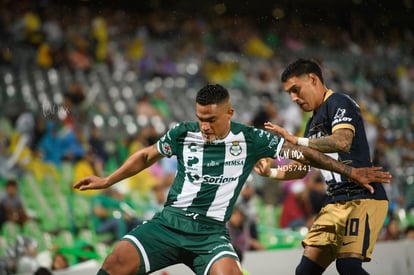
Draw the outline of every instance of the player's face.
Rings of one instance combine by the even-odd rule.
[[[283,83],[285,91],[288,92],[293,102],[297,103],[301,109],[307,112],[312,111],[318,108],[323,101],[323,95],[318,88],[319,86],[317,85],[318,79],[314,74],[307,74],[297,77],[295,76],[290,78],[285,82]]]
[[[205,142],[210,143],[214,142],[217,139],[222,139],[226,137],[230,130],[230,121],[234,111],[228,101],[227,103],[206,105],[204,106],[196,103],[196,114],[201,131]]]

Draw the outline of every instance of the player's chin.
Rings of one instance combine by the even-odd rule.
[[[203,135],[203,140],[204,138],[205,143],[213,143],[216,139],[217,138],[213,135]]]

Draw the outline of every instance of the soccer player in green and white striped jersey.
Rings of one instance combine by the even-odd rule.
[[[242,274],[238,257],[233,247],[225,224],[230,216],[237,198],[245,181],[255,165],[262,158],[276,158],[283,156],[320,168],[330,170],[350,177],[362,186],[366,186],[373,181],[385,182],[389,180],[390,175],[375,168],[352,168],[312,149],[291,144],[282,138],[261,130],[232,121],[233,111],[228,91],[222,85],[205,85],[196,95],[196,110],[197,122],[183,122],[170,129],[157,143],[138,151],[128,158],[123,165],[107,177],[89,176],[75,183],[73,187],[82,190],[106,188],[143,170],[162,158],[176,155],[178,162],[178,168],[175,179],[170,189],[164,208],[150,220],[132,230],[119,241],[112,252],[105,260],[98,274],[146,274],[179,263],[187,264],[196,274],[224,274],[229,275]]]

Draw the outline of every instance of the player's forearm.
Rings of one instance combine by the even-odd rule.
[[[130,177],[136,174],[150,166],[157,161],[162,158],[162,155],[154,154],[154,145],[151,147],[147,147],[143,149],[136,152],[132,155],[116,170],[106,178],[107,185],[109,186],[114,184],[122,180]]]
[[[309,147],[324,153],[328,153],[339,152],[338,141],[331,137],[333,136],[329,136],[327,137],[313,138],[309,139]]]
[[[283,150],[289,154],[289,158],[293,159],[302,163],[302,164],[306,164],[318,168],[328,170],[338,173],[344,176],[349,177],[352,171],[352,167],[344,164],[320,152],[315,150],[308,147],[294,145],[290,143],[284,143]]]
[[[343,152],[349,152],[351,148],[352,143],[354,134],[350,129],[344,128],[343,129],[339,129],[335,131],[332,135],[316,138],[310,138],[308,144],[310,148],[326,153]]]
[[[313,138],[309,139],[309,147],[324,153],[328,153],[341,152],[339,151],[345,152],[349,152],[350,146],[350,145],[341,138],[339,138],[335,136],[325,136],[327,137]]]

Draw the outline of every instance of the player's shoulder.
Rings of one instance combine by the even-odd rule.
[[[238,133],[242,132],[245,134],[252,134],[258,129],[253,126],[249,125],[248,125],[238,122],[232,121],[231,124],[231,130],[234,134],[238,134]]]
[[[341,92],[334,92],[327,98],[327,102],[328,102],[331,104],[342,106],[346,106],[351,107],[349,106],[359,107],[356,101],[349,95],[345,93]]]
[[[342,92],[339,92],[333,91],[329,97],[327,98],[330,100],[337,100],[346,99],[348,100],[350,98],[349,95],[346,94]]]
[[[253,126],[247,125],[240,122],[235,121],[231,121],[231,129],[233,132],[242,131],[249,131],[252,127],[253,129]]]
[[[197,122],[187,121],[183,121],[185,122],[181,122],[177,123],[170,128],[170,131],[180,132],[193,131],[199,131],[199,126]]]
[[[354,100],[348,94],[341,92],[332,92],[332,93],[328,98],[328,100],[335,101],[343,102],[344,101],[350,101],[354,102]]]
[[[251,125],[247,125],[242,123],[232,121],[231,126],[231,130],[233,134],[237,134],[241,132],[247,137],[252,137],[253,139],[258,138],[264,137],[269,138],[271,135],[271,133],[263,129],[260,129],[255,127]]]

